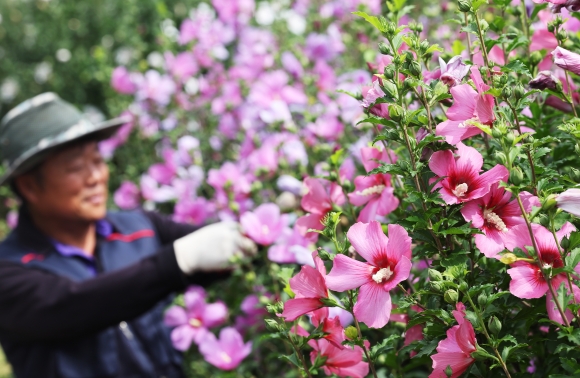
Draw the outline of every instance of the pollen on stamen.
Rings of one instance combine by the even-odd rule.
[[[385,185],[377,185],[365,189],[361,191],[357,191],[356,194],[363,196],[367,196],[377,194],[381,194],[386,187]]]
[[[485,214],[485,219],[499,231],[506,232],[508,231],[507,227],[503,221],[496,213],[492,212],[489,212]]]
[[[458,197],[464,197],[468,190],[468,186],[466,183],[462,183],[462,184],[457,185],[455,189],[453,190],[452,191],[453,194]]]
[[[389,267],[386,268],[382,268],[372,275],[372,279],[377,283],[379,284],[387,280],[391,277],[393,273]]]

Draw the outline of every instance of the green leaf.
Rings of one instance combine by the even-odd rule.
[[[293,354],[289,356],[285,355],[279,356],[279,359],[281,359],[291,363],[296,366],[302,369],[302,365],[298,360],[296,356],[296,354]]]
[[[516,38],[507,46],[506,51],[512,51],[519,47],[524,46],[528,46],[529,42],[528,38],[523,35],[521,35]]]
[[[385,32],[386,31],[381,23],[377,17],[368,15],[367,13],[361,11],[357,11],[352,13],[363,18],[381,32]]]
[[[545,9],[547,8],[549,4],[548,3],[544,3],[542,4],[536,5],[529,18],[533,21],[539,13],[540,11]]]
[[[452,51],[454,56],[459,55],[461,55],[462,52],[466,50],[466,46],[459,40],[457,39],[453,42],[452,47]]]
[[[532,76],[529,70],[525,64],[519,60],[518,61],[517,59],[510,62],[501,69],[502,72],[512,72],[520,74],[525,75],[531,78]],[[514,49],[508,47],[507,51],[511,51]]]
[[[482,5],[487,4],[488,4],[488,0],[473,0],[472,3],[472,8],[475,13]]]

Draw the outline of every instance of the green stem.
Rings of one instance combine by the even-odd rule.
[[[524,33],[527,39],[529,39],[530,35],[529,34],[529,22],[527,14],[527,10],[526,6],[525,1],[521,1],[521,8],[522,6],[521,15],[521,20],[523,28]]]
[[[537,194],[537,190],[536,185],[537,180],[533,160],[533,158],[529,149],[526,152],[531,171],[533,188],[534,194],[538,195]],[[516,111],[508,99],[508,101],[506,101],[514,116],[514,120],[517,130],[520,135],[523,135],[522,132],[519,121],[518,115]],[[508,150],[508,154],[509,156],[509,152]]]
[[[362,334],[359,323],[355,315],[353,310],[350,311],[353,317],[356,329],[357,329],[358,335],[359,340],[361,340],[362,348],[368,362],[374,378],[378,378],[373,361],[371,360],[370,355],[366,346],[365,346]],[[351,306],[351,310],[354,306],[354,302],[352,296],[352,291],[348,291],[349,298]]]
[[[312,376],[304,359],[304,357],[297,346],[295,344],[292,339],[292,336],[288,336],[288,338],[295,352],[299,358],[303,366],[303,368],[305,372],[307,375],[307,377],[312,378]]]
[[[477,12],[473,13],[476,24],[478,31],[478,35],[480,42],[480,47],[484,59],[485,65],[488,69],[489,70],[490,69],[489,65],[488,56],[486,48],[483,37],[483,33],[480,24]],[[490,75],[489,71],[487,75]]]

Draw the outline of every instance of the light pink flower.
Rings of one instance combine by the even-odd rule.
[[[128,72],[126,68],[122,66],[114,68],[111,79],[111,85],[116,92],[123,94],[134,94],[137,88],[133,79],[132,78],[132,74]]]
[[[295,226],[300,232],[303,235],[314,241],[316,241],[318,237],[318,233],[307,231],[310,229],[324,230],[324,226],[321,222],[325,215],[332,210],[332,204],[338,200],[338,198],[333,191],[329,194],[324,186],[322,180],[311,177],[304,179],[304,185],[308,192],[301,198],[301,205],[303,209],[310,213],[297,219]]]
[[[491,126],[495,118],[493,113],[494,99],[492,95],[488,94],[484,94],[490,87],[485,84],[477,67],[471,67],[471,77],[474,82],[477,92],[468,84],[457,85],[449,90],[454,100],[454,104],[448,109],[447,114],[448,120],[441,123],[436,127],[436,134],[445,137],[447,142],[451,144],[457,144],[462,140],[481,133],[482,131],[473,123],[477,122],[486,125]]]
[[[339,349],[343,349],[345,347],[341,344],[345,339],[344,329],[341,323],[341,320],[339,316],[329,317],[329,308],[325,307],[318,310],[315,310],[312,314],[311,320],[312,324],[316,327],[320,327],[322,324],[321,330],[326,334],[322,337],[327,340],[333,344]]]
[[[272,203],[266,203],[259,206],[252,212],[245,212],[240,219],[240,223],[245,233],[255,242],[262,245],[268,245],[272,244],[280,237],[288,222],[287,215],[283,214],[281,216],[279,207]]]
[[[506,238],[508,230],[517,225],[525,223],[518,204],[516,200],[512,200],[512,195],[497,183],[491,186],[489,193],[478,199],[467,202],[461,210],[462,215],[467,222],[471,221],[473,227],[481,229],[484,233],[475,235],[475,239],[476,245],[485,256],[489,258],[499,258],[499,252],[505,249],[504,239]],[[527,192],[519,193],[527,212],[532,211],[532,206],[540,207],[541,205],[538,198]],[[502,180],[507,180],[507,174]]]
[[[388,108],[388,104],[384,103],[374,104],[377,100],[385,95],[380,86],[378,81],[373,81],[372,86],[363,86],[361,92],[363,99],[361,104],[365,108],[369,109],[370,113],[380,117],[388,119],[389,117]]]
[[[116,205],[120,208],[124,210],[132,209],[136,208],[139,204],[139,197],[140,191],[137,185],[132,182],[128,181],[124,181],[114,194],[114,201]]]
[[[553,321],[557,322],[563,325],[565,324],[561,315],[557,307],[555,300],[549,291],[546,294],[546,306],[549,319]],[[562,308],[566,310],[564,312],[569,324],[571,323],[574,317],[570,309],[567,309],[569,303],[561,303]],[[575,303],[580,303],[580,289],[574,284],[572,284],[572,290]],[[567,281],[563,281],[559,286],[564,285],[564,289],[565,289],[568,295],[570,295],[570,287]]]
[[[411,268],[411,239],[404,228],[398,225],[388,224],[389,238],[383,233],[380,223],[375,220],[367,224],[358,222],[349,229],[347,237],[359,255],[363,257],[367,262],[358,261],[341,254],[337,255],[333,261],[333,267],[326,279],[327,287],[338,292],[360,288],[358,298],[354,308],[354,314],[358,320],[373,328],[382,328],[389,320],[392,305],[389,291],[396,287],[398,283],[408,278]]]
[[[208,329],[223,324],[227,316],[227,308],[224,303],[219,302],[208,304],[206,302],[205,291],[200,287],[195,286],[190,288],[184,293],[185,308],[178,306],[172,306],[165,312],[164,319],[164,323],[171,327],[175,327],[171,333],[171,339],[174,346],[177,350],[184,351],[188,350],[192,342],[199,343],[209,334]]]
[[[511,276],[510,291],[514,296],[525,299],[540,298],[549,291],[547,282],[538,264],[524,261],[516,261],[507,272]],[[543,226],[536,224],[532,224],[534,236],[538,250],[540,263],[544,267],[551,267],[554,269],[562,268],[564,264],[562,260],[555,240],[551,232]],[[513,227],[505,239],[505,245],[508,250],[513,251],[516,247],[527,253],[526,245],[529,247],[533,245],[527,226],[524,224]],[[567,222],[562,227],[556,234],[560,243],[564,236],[569,236],[570,233],[576,229],[571,223]],[[565,273],[561,273],[551,278],[553,288],[557,289],[566,278]]]
[[[362,348],[355,346],[354,349],[346,348],[341,349],[325,339],[311,340],[307,343],[314,349],[311,353],[311,360],[313,364],[317,357],[327,357],[323,369],[325,374],[329,376],[335,374],[340,377],[362,378],[366,377],[369,371],[369,367],[367,362],[362,361],[363,353]]]
[[[200,342],[199,351],[207,362],[222,370],[233,370],[251,353],[252,345],[251,341],[244,344],[243,339],[239,332],[235,328],[227,327],[220,331],[220,336],[218,340],[211,332]]]
[[[305,314],[319,309],[325,307],[320,298],[328,298],[328,289],[325,282],[326,269],[323,262],[318,256],[316,252],[312,254],[316,268],[307,265],[302,266],[301,270],[297,275],[290,279],[289,283],[291,288],[295,294],[295,298],[288,300],[284,305],[284,310],[281,315],[287,321],[292,321]]]
[[[447,377],[445,370],[447,366],[451,366],[452,372],[451,378],[456,378],[463,374],[467,369],[475,360],[471,355],[476,349],[476,344],[475,333],[472,325],[465,317],[465,306],[461,303],[457,303],[456,310],[452,313],[459,325],[454,326],[447,331],[447,338],[439,342],[437,349],[437,353],[431,356],[433,363],[433,371],[428,378],[443,378]]]
[[[509,174],[505,166],[497,165],[490,170],[480,175],[480,173],[483,163],[483,157],[475,148],[466,146],[462,142],[457,145],[457,157],[454,157],[452,152],[448,150],[435,152],[432,156],[429,163],[429,168],[438,176],[431,181],[443,178],[434,186],[433,190],[440,189],[440,193],[443,200],[449,205],[461,203],[480,198],[488,193],[492,184],[496,183]]]
[[[462,57],[458,55],[453,57],[447,63],[439,56],[440,72],[440,80],[449,87],[453,87],[461,83],[463,79],[468,73],[471,66],[466,64],[462,62]]]
[[[563,192],[556,197],[557,206],[563,210],[577,217],[580,217],[580,189],[576,188],[572,188]]]
[[[580,55],[567,50],[560,47],[556,47],[552,53],[553,58],[555,64],[559,67],[576,74],[580,76]]]
[[[354,179],[355,191],[348,195],[350,201],[353,205],[358,206],[366,205],[361,212],[357,220],[360,222],[369,222],[375,219],[377,215],[383,216],[389,214],[398,207],[399,201],[394,195],[394,190],[391,185],[391,176],[388,174],[376,174],[368,176],[359,176]],[[365,169],[368,172],[378,167],[382,163],[394,164],[397,159],[396,155],[391,151],[380,150],[376,148],[364,147],[361,151],[362,162]]]

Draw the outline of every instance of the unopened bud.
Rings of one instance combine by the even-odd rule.
[[[415,76],[419,78],[422,72],[422,71],[420,63],[418,61],[414,61],[410,63],[409,69],[410,73]]]
[[[484,292],[478,296],[478,303],[481,308],[485,307],[487,304],[488,298],[486,293]]]
[[[277,321],[276,321],[272,319],[265,319],[264,322],[265,320],[266,327],[269,331],[278,332],[280,331],[280,326]]]
[[[502,137],[503,135],[502,130],[501,130],[496,127],[495,127],[491,129],[493,138],[498,139]]]
[[[383,87],[387,95],[393,98],[397,98],[397,87],[393,82],[386,80],[384,80],[383,83]],[[392,105],[388,107],[390,108],[394,105]]]
[[[443,291],[445,287],[442,281],[432,281],[430,282],[429,282],[431,289],[436,292],[439,293]]]
[[[542,209],[543,211],[547,211],[552,209],[557,205],[557,201],[556,200],[557,196],[556,194],[552,194],[547,197],[546,197],[542,203]]]
[[[501,262],[507,265],[510,265],[516,262],[517,261],[517,257],[515,254],[511,253],[504,253],[500,259]]]
[[[389,107],[389,115],[392,120],[397,121],[395,122],[401,121],[403,114],[404,111],[399,105],[395,104],[391,104]]]
[[[559,81],[551,72],[546,70],[547,71],[542,71],[538,73],[538,74],[534,79],[529,82],[529,87],[533,89],[537,89],[541,90],[546,89],[556,90],[558,83],[562,84]]]
[[[269,313],[274,314],[278,314],[282,313],[284,309],[284,305],[283,302],[280,301],[273,304],[267,305],[266,308]]]
[[[539,64],[543,59],[544,58],[540,52],[539,51],[535,51],[531,53],[530,58],[530,63],[535,66]]]
[[[459,284],[459,289],[461,292],[465,292],[468,288],[468,284],[465,281],[461,281],[460,286]]]
[[[502,328],[502,324],[501,323],[496,316],[492,316],[489,321],[488,324],[488,326],[490,330],[494,335],[498,335]]]
[[[570,245],[570,241],[568,237],[565,237],[561,240],[560,245],[564,250],[568,250],[568,249]]]
[[[379,52],[384,55],[391,55],[391,51],[390,47],[385,44],[386,43],[380,42],[378,45]]]
[[[448,289],[444,294],[444,299],[447,303],[452,304],[456,304],[458,300],[458,292],[452,289]]]
[[[503,86],[505,86],[506,85],[508,80],[508,76],[504,74],[505,75],[501,75],[498,80],[500,85]]]
[[[513,167],[510,172],[510,179],[511,183],[515,185],[519,185],[523,182],[524,178],[522,170],[518,167]]]
[[[495,155],[497,160],[503,165],[505,166],[507,163],[507,159],[506,155],[502,152],[496,151]]]
[[[458,7],[461,12],[466,13],[471,11],[471,2],[468,0],[459,0],[458,3]]]
[[[318,256],[324,261],[332,261],[332,257],[327,251],[320,249],[318,251]]]
[[[554,24],[551,22],[549,22],[547,26],[547,30],[551,33],[553,33],[555,29]]]
[[[420,47],[422,51],[425,51],[429,49],[430,45],[428,41],[426,40],[424,40],[420,43]]]
[[[513,93],[513,92],[510,86],[505,86],[502,90],[502,95],[506,98],[508,99],[512,97]]]
[[[386,78],[391,80],[394,78],[395,74],[395,68],[394,66],[389,64],[390,65],[385,66],[383,73]]]
[[[358,338],[358,333],[357,329],[353,326],[348,326],[345,330],[345,334],[346,338],[353,340]]]
[[[453,371],[451,365],[448,365],[445,369],[444,371],[447,378],[452,378],[453,376]]]
[[[443,278],[442,274],[438,271],[434,269],[428,269],[428,274],[431,281],[442,281],[443,279]]]
[[[567,39],[568,37],[567,31],[562,29],[560,29],[557,34],[556,36],[558,40],[563,41]]]
[[[525,93],[525,91],[524,87],[520,84],[519,84],[515,87],[514,91],[514,94],[516,98],[518,100],[524,97]]]
[[[509,132],[508,134],[507,132],[505,139],[508,146],[513,146],[515,139],[515,134],[514,136],[513,132]]]
[[[395,31],[396,33],[397,25],[393,22],[388,22],[385,28],[386,29],[385,32],[389,35],[394,35]]]

